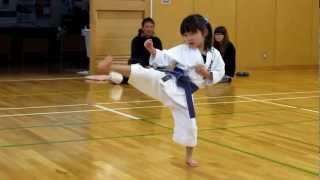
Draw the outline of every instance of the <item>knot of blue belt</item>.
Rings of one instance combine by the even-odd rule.
[[[175,67],[173,71],[172,70],[168,70],[160,69],[158,70],[166,72],[168,75],[162,78],[165,81],[171,78],[170,74],[171,75],[173,75],[176,79],[177,86],[183,88],[185,92],[188,109],[190,118],[194,118],[195,116],[195,111],[193,103],[192,94],[193,93],[198,90],[198,87],[191,81],[190,77],[185,74],[184,70],[183,70],[179,68]]]

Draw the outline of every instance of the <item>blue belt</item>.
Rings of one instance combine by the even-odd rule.
[[[171,79],[171,75],[173,75],[177,80],[176,82],[178,87],[180,87],[184,89],[185,90],[186,100],[188,108],[190,118],[194,118],[195,116],[195,112],[192,97],[192,93],[193,93],[198,90],[198,87],[191,81],[190,77],[185,74],[184,70],[181,69],[176,67],[173,71],[171,70],[157,69],[166,73],[168,74],[161,79],[164,81],[168,81],[166,80]]]

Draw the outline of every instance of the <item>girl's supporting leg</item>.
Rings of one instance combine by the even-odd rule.
[[[193,152],[194,148],[197,144],[197,130],[196,119],[194,118],[190,118],[189,116],[188,109],[187,107],[183,107],[179,105],[172,105],[174,106],[169,109],[171,109],[174,121],[174,129],[173,140],[177,143],[185,146],[186,148],[186,155],[185,160],[187,165],[191,167],[195,167],[198,166],[198,162],[193,159]]]
[[[192,156],[194,147],[188,147],[187,145],[186,150],[186,162],[188,166],[192,167],[196,167],[198,166],[198,162],[193,159]]]

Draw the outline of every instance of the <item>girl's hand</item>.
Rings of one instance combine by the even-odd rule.
[[[156,53],[156,49],[154,47],[152,39],[148,39],[144,42],[144,46],[148,51],[151,55],[155,55]]]
[[[210,74],[204,65],[200,64],[199,64],[195,66],[195,71],[200,75],[208,79],[210,79],[211,74],[210,76]]]

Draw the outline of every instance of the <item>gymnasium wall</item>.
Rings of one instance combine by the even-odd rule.
[[[90,38],[90,69],[93,73],[97,71],[96,66],[98,61],[103,59],[106,55],[112,55],[117,62],[126,64],[128,60],[130,53],[130,49],[131,39],[136,35],[138,30],[140,27],[141,20],[145,17],[150,15],[150,0],[90,0],[90,27],[91,31]]]
[[[237,69],[242,70],[259,68],[263,68],[314,67],[318,64],[318,52],[319,0],[209,0],[172,0],[170,5],[161,4],[161,0],[119,0],[115,1],[109,0],[90,0],[91,28],[91,70],[95,70],[96,62],[108,54],[113,54],[118,62],[125,64],[130,54],[130,40],[136,35],[142,18],[147,16],[152,15],[156,22],[156,33],[162,40],[166,49],[182,42],[182,38],[179,32],[180,21],[186,16],[192,13],[200,13],[209,18],[214,27],[223,25],[228,28],[231,40],[236,45],[237,51]],[[150,10],[150,3],[154,7]]]
[[[249,0],[182,0],[184,1],[172,0],[172,5],[165,5],[161,4],[161,0],[153,0],[153,17],[157,23],[156,28],[156,33],[162,40],[166,48],[182,42],[182,39],[179,33],[179,26],[182,18],[191,13],[200,13],[208,17],[214,26],[224,25],[228,28],[231,39],[237,47],[237,63],[238,69],[271,68],[303,66],[304,67],[313,67],[318,64],[318,42],[319,8],[319,0],[261,0],[257,1]]]

